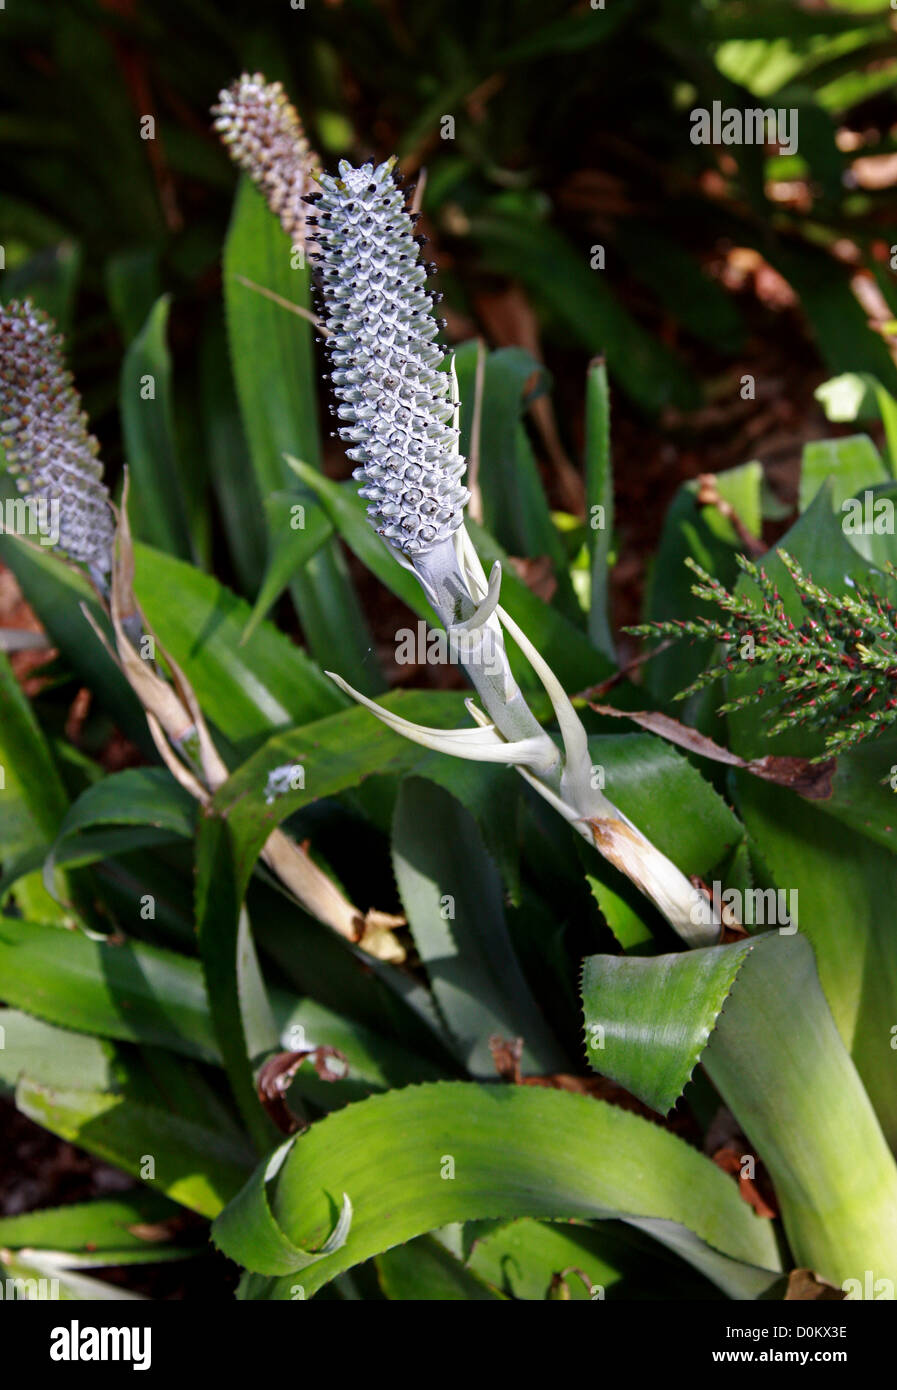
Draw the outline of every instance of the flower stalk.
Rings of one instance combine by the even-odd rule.
[[[556,676],[500,604],[501,566],[496,563],[488,580],[464,526],[464,507],[470,495],[460,482],[466,466],[459,453],[459,401],[453,365],[443,371],[443,353],[434,341],[439,328],[424,283],[433,267],[421,263],[414,216],[407,211],[393,159],[378,166],[340,164],[338,177],[319,174],[320,193],[316,195],[316,256],[341,437],[346,442],[372,526],[399,561],[415,575],[450,638],[454,638],[466,673],[484,708],[467,703],[477,728],[445,732],[411,724],[368,700],[331,672],[340,687],[398,732],[425,747],[476,760],[509,763],[598,850],[650,897],[688,945],[703,945],[718,938],[720,923],[693,922],[697,892],[687,878],[594,785],[586,731]],[[512,673],[505,645],[506,632],[526,656],[549,695],[561,733],[561,750],[535,718]]]

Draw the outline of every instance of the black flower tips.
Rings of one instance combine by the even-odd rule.
[[[376,531],[409,557],[425,553],[450,537],[461,526],[468,493],[459,480],[466,466],[459,454],[449,374],[438,370],[444,354],[433,341],[438,331],[409,213],[394,176],[392,159],[375,169],[370,163],[355,169],[343,160],[337,177],[319,174],[316,239],[333,380],[339,401],[340,437],[351,444],[347,455],[360,465],[354,473],[369,504],[368,514]]]
[[[262,74],[244,75],[220,93],[218,104],[212,109],[215,127],[234,161],[256,184],[292,241],[300,243],[304,240],[307,211],[304,200],[309,190],[309,170],[311,155],[299,116],[279,82],[267,82]]]
[[[59,550],[105,574],[110,570],[114,523],[98,455],[98,441],[88,433],[86,416],[62,357],[62,342],[50,317],[27,302],[11,302],[0,310],[0,437],[9,472],[15,477],[19,490],[27,496],[42,535],[49,535]]]

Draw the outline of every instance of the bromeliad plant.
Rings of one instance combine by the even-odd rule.
[[[377,167],[341,165],[338,179],[322,174],[316,231],[333,384],[339,401],[340,437],[347,442],[372,526],[415,576],[449,636],[460,647],[462,663],[486,710],[467,705],[477,729],[446,732],[417,726],[381,708],[335,676],[338,684],[395,730],[423,746],[472,760],[510,764],[589,841],[649,895],[684,939],[695,944],[711,939],[694,921],[695,892],[691,884],[612,803],[595,783],[586,733],[558,679],[500,603],[501,562],[496,560],[488,580],[463,525],[463,508],[470,495],[460,482],[466,464],[458,453],[458,398],[454,373],[442,371],[443,353],[433,342],[438,329],[424,285],[428,268],[421,264],[413,232],[414,218],[406,209],[391,160]],[[531,712],[512,673],[506,652],[502,627],[516,641],[548,693],[563,741],[562,754]]]
[[[798,644],[793,670],[805,681],[809,646],[874,665],[837,625],[877,595],[888,614],[892,538],[845,536],[827,483],[771,555],[736,584],[743,536],[762,529],[760,470],[753,464],[715,480],[723,510],[688,483],[670,511],[646,616],[652,634],[696,629],[682,561],[699,556],[705,585],[724,605],[724,659],[698,680],[702,655],[675,643],[653,653],[638,691],[612,661],[606,617],[609,535],[574,515],[552,516],[522,423],[523,387],[535,364],[462,344],[446,363],[395,161],[317,170],[284,92],[256,74],[221,94],[216,124],[244,173],[225,250],[224,298],[246,459],[214,468],[222,511],[262,530],[266,559],[245,602],[195,563],[204,535],[183,494],[153,485],[176,457],[158,305],[129,349],[121,387],[126,449],[138,502],[121,490],[115,534],[95,455],[45,320],[28,306],[7,305],[0,317],[1,435],[21,487],[61,501],[60,546],[4,534],[0,548],[58,652],[31,702],[1,664],[0,963],[0,1081],[22,1113],[143,1182],[120,1197],[0,1220],[1,1259],[17,1278],[58,1277],[64,1297],[114,1297],[96,1267],[208,1258],[205,1226],[184,1227],[183,1208],[212,1223],[212,1242],[243,1269],[243,1299],[354,1298],[757,1298],[807,1295],[827,1283],[848,1297],[893,1298],[897,1277],[897,1120],[891,1039],[897,997],[892,926],[880,910],[895,888],[891,735],[837,749],[822,779],[802,775],[824,749],[818,731],[785,725],[773,742],[751,699],[758,675],[736,639],[772,632]],[[454,690],[388,690],[336,537],[420,618],[439,622],[480,703]],[[611,521],[607,375],[599,361],[589,368],[585,515]],[[314,414],[312,326],[327,340],[339,433],[357,473],[343,485],[324,475]],[[857,441],[829,446],[837,492],[897,486],[868,440],[869,479],[856,479]],[[509,562],[524,542],[554,570],[553,601],[536,596]],[[314,320],[308,269],[295,253],[308,192],[321,317]],[[85,458],[98,520],[85,545],[70,543],[85,503],[72,466]],[[664,731],[627,733],[588,706],[594,685],[613,691],[615,714]],[[308,641],[307,653],[264,617],[287,593]],[[464,455],[478,457],[482,526],[465,514]],[[139,750],[125,770],[108,771],[113,725]],[[685,727],[663,710],[675,691],[692,684]],[[778,586],[762,619],[749,583]],[[152,398],[135,390],[151,362],[160,388]],[[781,890],[800,911],[775,917]]]

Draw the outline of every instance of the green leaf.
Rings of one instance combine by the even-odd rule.
[[[165,1197],[149,1190],[140,1190],[120,1196],[68,1204],[0,1218],[0,1245],[9,1248],[32,1247],[74,1252],[110,1249],[123,1252],[129,1249],[147,1251],[148,1237],[136,1228],[163,1224],[178,1215],[178,1208]]]
[[[299,999],[272,988],[270,999],[278,1030],[280,1046],[288,1051],[329,1045],[339,1051],[347,1065],[346,1077],[336,1081],[320,1079],[312,1065],[301,1066],[291,1084],[290,1092],[312,1102],[323,1112],[363,1098],[370,1093],[421,1081],[439,1079],[446,1073],[408,1044],[404,1046],[310,998]],[[291,927],[296,930],[295,914],[291,914]]]
[[[483,503],[483,525],[510,554],[532,557],[549,555],[558,587],[555,603],[570,616],[579,612],[570,584],[563,544],[554,525],[523,418],[526,384],[535,375],[541,383],[546,369],[525,349],[511,346],[488,354],[484,366],[479,441],[479,486]],[[477,354],[476,342],[462,345],[454,354],[461,400],[460,452],[469,459],[472,451],[472,432]]]
[[[306,912],[285,892],[259,874],[252,884],[249,896],[254,936],[266,958],[274,961],[290,986],[299,996],[310,996],[336,1014],[349,1019],[353,1028],[361,1025],[393,1044],[409,1049],[422,1066],[421,1076],[404,1075],[391,1069],[382,1073],[388,1085],[403,1085],[412,1080],[459,1074],[445,1043],[443,1027],[428,989],[409,973],[376,960]],[[293,1084],[303,1095],[310,1089],[324,1090],[311,1069],[303,1066]],[[323,1109],[333,1108],[335,1087],[328,1084]],[[272,1006],[279,1023],[281,1019],[278,991],[272,991]],[[281,1045],[288,1048],[296,1047],[296,1041],[282,1033]],[[342,1045],[338,1040],[325,1037],[317,1040]],[[363,1064],[363,1074],[368,1075],[369,1064]],[[307,1030],[315,1039],[316,1028]]]
[[[88,864],[127,850],[167,843],[180,838],[191,838],[195,832],[197,804],[189,794],[177,784],[167,770],[159,768],[134,768],[107,776],[85,790],[65,815],[48,854],[45,874],[55,865],[63,866]]]
[[[19,1251],[19,1260],[25,1258],[31,1267],[51,1276],[59,1275],[62,1280],[71,1280],[104,1292],[83,1291],[82,1298],[141,1298],[145,1295],[126,1293],[115,1286],[99,1283],[91,1279],[74,1276],[73,1270],[153,1264],[193,1258],[201,1252],[191,1248],[160,1244],[156,1247],[96,1250],[83,1252],[69,1252],[48,1248],[41,1250],[31,1249]]]
[[[592,1225],[577,1222],[549,1223],[524,1218],[491,1230],[476,1223],[464,1229],[475,1237],[468,1259],[468,1267],[511,1298],[541,1302],[551,1297],[553,1281],[562,1276],[571,1301],[705,1299],[721,1296],[712,1285],[631,1226],[607,1220]]]
[[[862,419],[880,417],[884,425],[892,476],[897,476],[897,401],[878,379],[867,373],[850,372],[831,379],[818,387],[813,395],[823,404],[827,419],[834,422],[851,422]]]
[[[426,1235],[382,1253],[377,1257],[376,1264],[380,1283],[387,1298],[400,1301],[500,1301],[504,1296],[496,1291],[433,1236]]]
[[[346,705],[347,701],[304,652],[269,624],[262,624],[244,643],[240,643],[251,615],[251,607],[211,577],[174,558],[137,544],[135,548],[136,573],[135,590],[149,623],[190,680],[205,715],[241,754],[245,755],[275,729],[318,718]]]
[[[877,739],[872,739],[839,755],[837,759],[829,797],[815,802],[817,808],[897,854],[897,819],[893,778],[897,769],[897,735],[885,735]]]
[[[810,943],[804,936],[769,933],[756,938],[703,1056],[704,1068],[770,1172],[795,1263],[837,1285],[868,1270],[897,1284],[897,1170],[871,1105],[836,1028],[820,985]]]
[[[16,1105],[24,1115],[51,1132],[148,1182],[174,1201],[212,1218],[243,1186],[251,1160],[242,1141],[160,1107],[144,1105],[120,1095],[75,1089],[50,1088],[23,1077],[16,1091]],[[154,1177],[147,1177],[148,1158],[153,1160]]]
[[[244,433],[233,382],[221,307],[216,304],[207,316],[200,352],[199,407],[210,480],[242,592],[248,596],[257,594],[265,568],[267,549],[267,530],[262,501]]]
[[[67,806],[66,793],[32,709],[14,677],[7,656],[0,654],[0,817],[0,858],[8,869],[12,861],[40,851],[54,837]],[[36,875],[29,874],[19,881],[16,891],[23,910],[38,913],[52,920],[60,918],[61,912]]]
[[[232,1259],[255,1272],[271,1275],[289,1274],[303,1270],[341,1248],[350,1228],[352,1213],[351,1202],[344,1196],[339,1218],[319,1251],[309,1252],[293,1244],[278,1224],[271,1210],[267,1193],[269,1183],[273,1182],[296,1142],[293,1136],[261,1162],[245,1186],[215,1221],[212,1232],[213,1241]]]
[[[678,1101],[700,1057],[751,944],[742,942],[652,957],[595,955],[587,958],[583,967],[582,992],[588,1061],[595,1071],[614,1080],[661,1114],[667,1114]]]
[[[519,779],[509,775],[507,766],[471,761],[433,753],[425,756],[415,767],[415,775],[432,781],[456,798],[475,819],[488,851],[495,861],[513,904],[518,905],[521,896],[520,861],[519,809],[523,786]]]
[[[240,1139],[248,1147],[245,1135],[228,1097],[222,1094],[220,1079],[211,1074],[206,1066],[167,1049],[141,1043],[135,1047],[125,1044],[118,1046],[120,1081],[115,1088],[139,1103],[163,1107],[182,1117]]]
[[[92,692],[99,706],[105,710],[124,734],[148,756],[157,756],[143,711],[129,684],[85,617],[82,605],[88,610],[114,650],[114,636],[108,619],[87,576],[78,568],[65,562],[57,553],[31,545],[9,533],[0,534],[0,557],[11,569],[28,601],[68,666]]]
[[[53,833],[67,807],[66,793],[53,763],[50,752],[30,705],[14,676],[8,658],[0,654],[0,733],[5,795],[0,802],[3,814],[0,824],[0,842],[4,850],[39,843]]]
[[[472,1075],[486,1080],[496,1075],[488,1040],[494,1035],[524,1038],[523,1070],[549,1073],[565,1069],[565,1057],[547,1026],[517,960],[505,920],[502,882],[484,847],[473,818],[452,796],[430,782],[415,778],[402,782],[393,827],[393,865],[401,898],[421,961],[427,970],[433,993],[455,1043],[458,1055]]]
[[[219,789],[201,826],[197,844],[196,921],[213,1025],[231,1084],[244,1117],[261,1145],[269,1129],[255,1093],[251,1061],[259,1050],[252,1047],[250,1007],[259,990],[250,991],[246,982],[257,979],[254,954],[243,904],[254,865],[271,832],[294,811],[313,800],[344,790],[371,772],[411,767],[420,751],[358,707],[272,740]],[[421,694],[403,695],[387,696],[385,703],[425,722],[431,722],[431,712],[456,713],[460,702]],[[303,786],[268,803],[265,796],[268,773],[276,767],[299,763],[304,769]]]
[[[883,571],[897,559],[897,548],[894,541],[894,517],[897,510],[897,481],[890,479],[883,483],[858,489],[859,494],[851,503],[845,499],[836,513],[836,519],[849,544],[867,563],[871,569]],[[874,573],[867,577],[873,589],[889,589],[893,581]]]
[[[828,816],[815,804],[754,778],[738,776],[739,805],[752,841],[789,905],[790,912],[813,947],[820,980],[842,1040],[853,1059],[891,1145],[897,1147],[897,1088],[894,1084],[895,1057],[891,1045],[897,982],[897,959],[890,916],[881,907],[897,898],[897,859],[894,854]]]
[[[734,556],[744,548],[731,524],[713,507],[699,504],[696,483],[692,481],[681,486],[668,510],[654,566],[645,611],[646,618],[653,621],[684,620],[706,612],[706,606],[691,593],[695,578],[683,562],[688,555],[726,586],[734,586],[740,573]],[[654,698],[664,704],[689,685],[708,664],[707,643],[677,643],[652,657],[645,670],[645,684]],[[717,488],[752,533],[759,536],[762,527],[761,506],[762,466],[753,462],[717,475]],[[713,733],[707,715],[721,700],[710,691],[685,706],[684,718],[703,732]]]
[[[887,61],[891,56],[889,35],[884,63],[871,65],[871,70],[860,70],[852,69],[839,75],[833,80],[818,88],[816,96],[820,106],[835,114],[844,113],[861,104],[875,99],[879,94],[887,92],[897,84],[897,64]]]
[[[616,661],[615,647],[609,619],[609,570],[614,514],[613,483],[610,436],[610,396],[606,365],[603,358],[595,358],[589,366],[586,389],[585,452],[586,474],[586,534],[590,557],[591,577],[591,599],[589,607],[589,635],[595,646],[612,661]]]
[[[260,973],[245,906],[245,884],[238,880],[231,829],[223,818],[209,817],[202,820],[196,848],[195,920],[211,1022],[233,1093],[252,1138],[260,1152],[271,1145],[275,1126],[261,1106],[254,1082],[254,1064],[265,1053],[277,1049],[277,1034]]]
[[[592,848],[584,846],[577,846],[585,874],[585,878],[596,904],[619,945],[625,952],[636,951],[653,946],[654,934],[643,919],[645,915],[644,908],[633,900],[622,881],[613,882],[613,875],[607,871],[597,873]]]
[[[735,1185],[704,1156],[660,1127],[629,1112],[586,1097],[541,1088],[463,1083],[437,1083],[388,1093],[348,1107],[320,1121],[296,1141],[280,1173],[271,1201],[273,1216],[290,1241],[306,1250],[318,1249],[333,1230],[342,1192],[351,1199],[354,1214],[348,1238],[340,1249],[302,1272],[298,1282],[291,1274],[270,1285],[252,1278],[244,1286],[244,1297],[290,1298],[297,1281],[308,1297],[336,1275],[378,1253],[450,1222],[515,1216],[600,1218],[615,1215],[657,1218],[693,1229],[700,1241],[734,1259],[774,1272],[779,1265],[771,1226],[759,1221],[740,1198]],[[453,1180],[445,1176],[451,1161]]]
[[[304,318],[243,282],[247,280],[309,312],[309,275],[307,267],[300,265],[285,233],[248,177],[240,178],[224,252],[223,274],[226,317],[236,386],[260,495],[264,497],[288,483],[282,456],[287,449],[318,467],[321,461],[311,324]]]
[[[138,336],[162,293],[158,251],[148,247],[122,252],[109,258],[105,268],[105,287],[110,306],[124,340],[129,343]]]
[[[265,500],[264,506],[270,537],[270,554],[246,630],[244,640],[252,634],[294,577],[321,548],[333,533],[333,527],[322,508],[308,505],[308,497],[304,493],[300,502],[298,494],[283,491],[270,494]],[[293,524],[301,518],[301,526]]]
[[[375,772],[405,772],[421,760],[421,749],[394,732],[360,706],[273,736],[218,789],[212,803],[213,813],[226,819],[233,833],[239,884],[244,890],[256,860],[270,833],[292,814],[313,801],[348,789]],[[396,692],[389,694],[379,703],[410,721],[447,729],[466,719],[462,692]],[[303,766],[305,783],[268,802],[266,791],[269,773],[287,764]]]
[[[135,536],[169,553],[189,560],[193,555],[187,506],[182,486],[174,434],[170,356],[166,341],[170,297],[166,295],[157,300],[144,326],[127,350],[122,369],[120,388],[120,412],[131,481],[129,511]]]
[[[321,464],[311,324],[304,318],[246,284],[246,280],[307,311],[310,303],[308,267],[293,264],[295,254],[280,224],[246,176],[240,180],[225,248],[223,271],[227,325],[235,383],[258,490],[262,499],[291,483],[283,455],[291,453],[318,469]],[[339,550],[331,543],[312,556],[290,587],[310,649],[320,660],[326,656],[354,686],[369,694],[383,688],[370,657],[373,642]],[[273,547],[279,539],[268,522],[270,565]]]
[[[878,451],[867,435],[855,435],[850,437],[808,443],[803,450],[800,480],[799,505],[801,512],[806,510],[828,477],[833,477],[832,498],[835,506],[840,508],[845,499],[852,498],[863,489],[888,480],[889,475]]]
[[[392,549],[373,531],[366,513],[367,504],[358,494],[358,486],[353,481],[339,484],[318,473],[305,462],[290,457],[289,463],[293,471],[318,499],[325,514],[354,554],[381,583],[419,615],[436,627],[438,622],[415,576],[399,564]]]
[[[744,828],[726,803],[682,754],[651,734],[593,736],[588,740],[592,768],[604,772],[604,788],[610,798],[685,875],[706,877],[743,840]],[[592,891],[611,929],[625,950],[636,948],[651,939],[647,902],[618,870],[583,846],[583,859]]]
[[[0,918],[0,997],[46,1021],[101,1036],[159,1044],[200,1060],[217,1060],[217,1051],[211,1033],[201,977],[195,962],[161,948],[140,943],[105,944],[76,931],[9,918]]]
[[[44,1085],[63,1089],[83,1087],[99,1090],[111,1089],[116,1079],[116,1059],[114,1046],[109,1041],[56,1027],[15,1009],[1,1008],[0,1014],[0,1093],[13,1094],[21,1074],[27,1073],[34,1080]]]

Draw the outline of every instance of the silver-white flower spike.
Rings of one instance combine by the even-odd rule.
[[[427,271],[420,261],[409,215],[390,160],[378,167],[340,164],[338,177],[321,175],[316,238],[334,387],[339,401],[340,435],[349,445],[371,524],[404,566],[412,569],[450,637],[461,639],[461,662],[485,709],[467,703],[476,728],[446,731],[415,725],[368,699],[328,672],[341,688],[397,732],[424,747],[463,758],[511,764],[574,828],[651,898],[685,941],[694,946],[717,940],[720,923],[705,924],[694,910],[699,896],[690,882],[593,784],[587,734],[558,678],[500,604],[501,566],[496,563],[488,580],[462,520],[468,493],[460,481],[466,465],[458,452],[458,387],[453,362],[448,372],[439,370],[444,355],[434,342],[438,327],[423,286]],[[515,679],[506,652],[503,628],[514,639],[548,693],[560,730],[563,752],[535,719]]]

